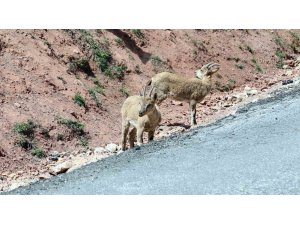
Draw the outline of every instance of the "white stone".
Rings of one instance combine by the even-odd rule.
[[[283,65],[282,68],[284,69],[288,69],[290,67],[287,65]]]
[[[106,152],[106,149],[102,147],[96,147],[94,151],[96,154],[100,154]]]
[[[110,152],[114,152],[117,151],[118,147],[118,145],[113,143],[109,143],[111,144],[107,144],[105,148],[106,150],[106,151]]]
[[[64,162],[55,166],[50,169],[50,174],[54,175],[58,175],[58,174],[67,172],[72,166],[72,162],[71,161],[68,161]]]
[[[18,108],[20,108],[22,106],[18,103],[14,103],[14,106]]]
[[[293,73],[293,71],[291,70],[289,70],[284,73],[288,76],[291,76]]]

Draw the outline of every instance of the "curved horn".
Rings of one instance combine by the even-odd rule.
[[[152,92],[154,88],[154,87],[153,85],[149,93],[149,97],[151,97]]]
[[[216,63],[212,63],[214,64],[210,65],[210,68],[214,66],[220,66],[220,64]]]
[[[202,66],[201,69],[209,68],[207,69],[209,69],[211,64],[213,64],[213,62],[209,62],[211,63],[208,63]]]
[[[214,63],[212,62],[211,62],[207,64],[206,65],[207,68],[211,68]]]
[[[145,97],[146,91],[146,86],[144,86],[143,93],[143,95],[141,96]]]

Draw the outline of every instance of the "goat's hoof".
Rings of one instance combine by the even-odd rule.
[[[137,147],[136,145],[134,149],[136,150],[140,150],[141,148],[141,146],[137,145]]]

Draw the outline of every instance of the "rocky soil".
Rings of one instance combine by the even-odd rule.
[[[272,90],[293,85],[298,85],[300,42],[298,30],[0,30],[0,181],[0,191],[6,191],[39,179],[45,179],[60,173],[70,171],[88,163],[120,152],[117,146],[121,130],[120,108],[127,95],[137,94],[153,75],[162,71],[172,71],[187,77],[193,76],[196,69],[211,61],[221,64],[220,72],[213,78],[213,90],[197,108],[197,121],[201,126],[235,111],[238,106],[256,100],[261,97],[267,97]],[[160,107],[163,119],[155,138],[166,136],[174,132],[183,132],[189,128],[189,115],[188,104],[167,99]]]

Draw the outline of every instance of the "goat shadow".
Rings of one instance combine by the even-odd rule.
[[[189,125],[187,125],[183,123],[174,123],[166,125],[169,127],[179,127],[177,126],[182,127],[186,129],[190,129],[192,127]]]
[[[132,51],[133,53],[137,55],[142,62],[144,64],[145,64],[150,60],[151,54],[142,50],[137,44],[128,34],[124,32],[119,29],[107,29],[108,32],[110,32],[119,38],[122,39],[126,47]]]

